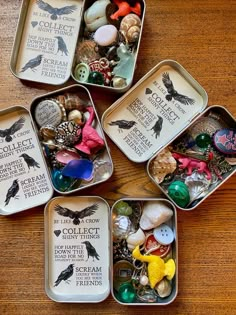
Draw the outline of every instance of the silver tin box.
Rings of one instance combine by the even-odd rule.
[[[171,148],[173,143],[182,138],[183,133],[194,124],[201,120],[201,116],[207,116],[212,110],[213,120],[219,120],[219,116],[223,122],[218,126],[218,129],[223,128],[234,129],[235,134],[235,119],[226,109],[221,106],[211,106],[204,112],[207,105],[208,98],[206,92],[192,76],[178,63],[172,60],[164,60],[147,73],[140,81],[103,113],[102,120],[103,129],[127,157],[132,161],[137,163],[149,161],[147,167],[147,172],[150,177],[166,195],[170,198],[167,186],[160,186],[150,170],[152,166],[151,161],[160,153],[162,155],[167,146]],[[218,175],[218,180],[214,178],[210,186],[206,184],[204,192],[190,196],[190,200],[184,207],[175,202],[175,205],[181,208],[190,210],[194,208],[235,172],[235,165],[230,165],[222,177]],[[165,155],[162,165],[159,161],[157,167],[162,168],[170,168],[170,162]],[[199,131],[199,133],[208,133],[212,137],[213,131],[208,132],[207,122]],[[173,169],[171,173],[167,171],[165,175],[175,172]],[[195,186],[193,190],[198,188],[195,181]],[[217,158],[217,153],[212,155]],[[183,178],[178,177],[183,182]]]
[[[41,205],[47,202],[53,196],[53,190],[50,181],[47,166],[43,157],[36,132],[34,128],[31,116],[28,110],[21,106],[14,106],[0,112],[1,137],[0,138],[0,172],[1,194],[1,198],[0,215],[8,215]]]
[[[86,110],[88,107],[92,107],[94,114],[94,119],[91,126],[87,126],[90,128],[88,133],[96,131],[96,138],[87,141],[94,142],[102,139],[103,143],[102,149],[98,152],[88,155],[80,153],[81,158],[89,159],[93,164],[93,168],[91,178],[79,180],[74,179],[69,185],[68,189],[58,188],[55,184],[53,176],[54,167],[49,157],[55,152],[62,150],[63,149],[50,150],[50,144],[45,141],[41,141],[41,144],[44,149],[44,154],[50,173],[51,183],[55,191],[61,194],[69,194],[95,185],[103,182],[109,179],[113,172],[113,164],[108,146],[92,99],[90,94],[87,88],[81,85],[75,84],[37,97],[32,101],[30,110],[39,136],[40,138],[40,127],[36,121],[36,110],[38,105],[46,100],[56,99],[64,96],[68,97],[68,103],[66,102],[63,108],[65,109],[64,115],[68,116],[68,113],[76,108],[82,108],[87,114]],[[46,116],[52,117],[52,112],[50,112],[50,108],[46,105],[48,112]],[[89,116],[85,118],[85,124],[80,128],[84,129]],[[70,149],[74,150],[74,146],[70,146]],[[47,154],[49,148],[49,155]],[[43,115],[44,119],[45,115]],[[83,141],[83,134],[82,139]]]
[[[74,77],[74,69],[77,63],[78,55],[76,51],[77,44],[84,40],[84,31],[85,27],[84,18],[84,12],[97,1],[91,0],[76,0],[62,1],[52,0],[48,1],[36,0],[23,0],[11,56],[10,67],[13,74],[20,79],[55,85],[62,85],[69,79],[70,75],[78,82],[86,85],[100,87],[108,91],[121,93],[126,91],[132,84],[141,38],[145,13],[145,4],[144,0],[138,1],[141,7],[141,24],[139,27],[139,38],[135,46],[132,60],[133,66],[129,74],[129,78],[125,86],[108,86],[79,81]],[[104,1],[108,4],[110,1]]]

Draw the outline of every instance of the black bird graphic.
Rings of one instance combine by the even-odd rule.
[[[14,180],[11,186],[8,190],[5,201],[5,206],[8,205],[9,202],[11,198],[14,198],[17,194],[19,190],[19,188],[18,179]]]
[[[20,117],[10,128],[2,130],[0,130],[0,137],[5,138],[6,142],[9,142],[13,140],[12,135],[22,128],[24,125],[25,119],[24,117]]]
[[[43,55],[38,55],[38,56],[34,58],[29,60],[24,66],[21,71],[22,72],[26,71],[27,69],[31,69],[33,72],[37,70],[35,68],[37,67],[41,64]]]
[[[96,251],[96,250],[91,244],[89,241],[85,241],[81,243],[84,244],[85,244],[87,252],[88,257],[87,260],[88,260],[90,256],[93,257],[93,262],[95,257],[98,261],[99,260],[99,256],[100,257]]]
[[[57,38],[58,42],[58,47],[57,54],[60,50],[63,56],[64,53],[67,57],[68,53],[68,50],[65,42],[61,36],[57,36],[54,38]]]
[[[30,171],[30,167],[33,167],[35,171],[36,166],[38,168],[40,168],[40,166],[38,162],[37,162],[31,157],[27,154],[25,153],[22,154],[18,157],[22,157],[26,163],[28,167],[29,172]]]
[[[153,136],[154,134],[156,139],[158,135],[159,137],[160,135],[160,133],[162,129],[163,119],[162,117],[158,116],[157,115],[158,119],[155,123],[154,126],[149,130],[153,130]]]
[[[122,119],[123,120],[118,120],[110,122],[109,125],[112,126],[118,126],[119,133],[120,132],[124,131],[121,129],[129,129],[133,127],[136,123],[136,122],[131,120],[131,121],[124,120]]]
[[[82,219],[85,217],[93,215],[98,208],[98,204],[94,204],[83,209],[84,210],[78,211],[74,211],[69,209],[65,207],[63,207],[57,204],[54,209],[60,215],[73,219],[73,224],[78,225],[80,224],[80,219]]]
[[[163,83],[165,86],[167,90],[168,94],[166,95],[166,99],[169,101],[173,100],[171,99],[173,98],[181,103],[185,105],[193,105],[195,102],[195,100],[184,95],[180,94],[175,90],[172,82],[170,78],[168,73],[166,72],[162,74],[162,79]]]
[[[62,271],[55,282],[54,287],[59,285],[62,280],[63,280],[67,283],[69,283],[70,280],[67,280],[73,275],[74,269],[74,264],[70,264],[66,269]]]
[[[36,2],[39,8],[51,14],[50,18],[53,20],[57,20],[58,16],[63,15],[67,15],[73,13],[77,8],[77,6],[75,5],[67,6],[60,8],[55,8],[50,5],[47,3],[41,0],[37,0]]]

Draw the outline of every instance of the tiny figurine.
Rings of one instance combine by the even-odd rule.
[[[119,17],[122,17],[127,15],[131,12],[133,12],[138,15],[141,15],[141,6],[139,2],[136,3],[133,7],[129,5],[130,4],[125,1],[119,0],[113,0],[114,3],[118,6],[118,10],[113,14],[111,16],[112,19],[119,19]]]
[[[175,263],[173,259],[170,259],[165,263],[163,259],[157,256],[153,255],[143,255],[140,253],[139,246],[138,246],[133,250],[132,255],[134,258],[143,262],[147,262],[148,264],[147,270],[148,272],[148,277],[151,289],[152,288],[153,289],[156,285],[159,282],[166,276],[167,279],[170,280],[174,277],[175,273]]]

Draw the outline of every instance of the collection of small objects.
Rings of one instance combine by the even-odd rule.
[[[179,206],[187,209],[194,206],[222,181],[233,170],[233,166],[236,165],[236,129],[228,127],[226,123],[221,118],[219,114],[210,111],[207,115],[197,120],[184,134],[177,138],[174,142],[159,153],[153,160],[151,164],[150,171],[151,175],[154,179],[164,190],[175,203]]]
[[[116,88],[123,88],[130,84],[135,64],[135,54],[140,36],[141,26],[142,7],[140,1],[102,0],[96,0],[84,13],[84,19],[85,27],[83,37],[79,42],[76,50],[75,57],[74,78],[80,82],[86,82],[98,85],[110,86]]]
[[[175,233],[171,224],[173,215],[173,211],[168,203],[161,201],[148,201],[120,200],[115,204],[112,215],[113,225],[113,292],[118,301],[125,303],[157,303],[170,296],[174,287],[173,283],[176,269],[173,252],[175,240]]]
[[[83,185],[83,182],[96,181],[109,173],[110,166],[108,162],[97,159],[103,151],[105,144],[103,139],[96,130],[96,125],[95,112],[93,107],[88,100],[84,100],[74,93],[65,93],[52,98],[46,98],[37,103],[34,110],[34,117],[39,129],[39,138],[43,146],[45,155],[50,167],[52,180],[56,189],[62,192],[70,191]],[[101,166],[103,166],[102,172],[98,171]]]

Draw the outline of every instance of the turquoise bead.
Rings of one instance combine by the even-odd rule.
[[[119,287],[118,294],[118,299],[122,302],[126,303],[130,303],[134,302],[134,301],[136,297],[136,293],[134,288],[131,283],[127,282],[125,283],[124,283]]]
[[[198,147],[204,149],[208,147],[211,143],[212,142],[211,137],[210,135],[206,133],[201,133],[203,134],[199,134],[196,138],[195,141]]]
[[[104,78],[102,74],[103,73],[101,73],[97,71],[94,71],[90,72],[90,73],[88,77],[88,82],[91,83],[99,85],[104,85]]]

